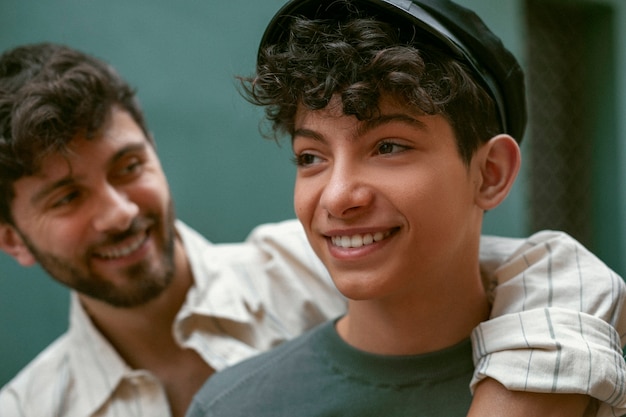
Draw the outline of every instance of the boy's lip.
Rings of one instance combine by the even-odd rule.
[[[324,233],[325,238],[328,240],[331,246],[340,249],[355,249],[365,247],[382,241],[388,238],[399,230],[399,227],[383,228],[377,227],[379,228],[359,228],[340,230],[334,230]]]

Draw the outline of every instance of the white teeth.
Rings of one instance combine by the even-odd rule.
[[[358,234],[350,236],[331,236],[332,245],[344,248],[356,248],[371,244],[375,242],[378,242],[389,236],[392,233],[388,231],[386,232],[377,232],[373,234],[368,233],[362,235]]]
[[[350,238],[350,246],[353,247],[359,247],[363,246],[363,237],[359,235],[355,235]]]
[[[109,248],[105,250],[98,251],[96,254],[100,257],[106,259],[113,259],[129,255],[131,253],[136,250],[142,245],[146,238],[146,237],[143,233],[125,244],[124,246]]]

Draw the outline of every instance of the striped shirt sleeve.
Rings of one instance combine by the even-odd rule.
[[[622,353],[626,332],[626,312],[623,307],[626,286],[621,278],[581,245],[565,233],[547,231],[533,235],[493,273],[494,298],[491,319],[479,325],[472,334],[476,369],[472,386],[487,377],[497,380],[509,389],[536,392],[582,393],[597,399],[601,404],[596,416],[618,416],[626,413],[626,366]]]

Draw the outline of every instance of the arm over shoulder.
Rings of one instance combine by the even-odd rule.
[[[543,231],[525,240],[487,237],[482,240],[481,258],[493,261],[480,263],[483,273],[494,295],[491,319],[476,328],[472,336],[476,369],[472,387],[486,377],[493,378],[512,390],[536,392],[581,393],[597,399],[602,403],[598,415],[620,415],[626,412],[626,366],[621,352],[626,340],[626,312],[624,308],[626,286],[622,278],[570,236],[561,232]]]

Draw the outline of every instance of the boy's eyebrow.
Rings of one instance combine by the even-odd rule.
[[[71,184],[75,182],[75,178],[71,174],[51,183],[46,185],[35,193],[30,199],[32,204],[35,205],[55,190]],[[108,164],[110,165],[121,158],[125,155],[132,152],[143,151],[148,145],[143,142],[141,143],[137,143],[131,144],[117,151],[110,159]]]
[[[366,120],[359,124],[357,131],[357,135],[362,135],[384,124],[394,122],[399,122],[408,124],[421,130],[426,130],[426,124],[418,119],[414,117],[404,113],[393,113],[391,114],[384,114],[372,119]]]
[[[411,125],[421,130],[426,130],[426,124],[418,119],[407,114],[401,113],[394,113],[392,114],[385,114],[378,117],[360,122],[355,133],[354,139],[384,124],[394,122],[399,122]],[[292,143],[296,136],[301,136],[309,138],[326,144],[326,141],[323,136],[310,129],[303,128],[301,129],[296,129],[292,136]]]
[[[295,137],[300,136],[312,139],[319,142],[326,143],[326,141],[323,137],[323,136],[319,134],[312,130],[304,128],[300,128],[302,129],[296,129],[292,135],[291,139],[292,143],[295,138]]]

